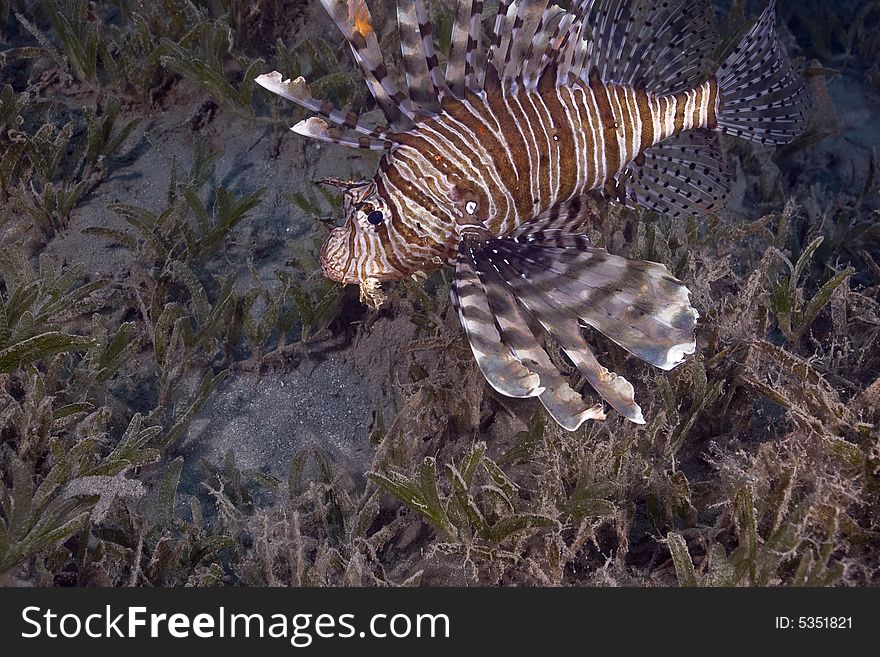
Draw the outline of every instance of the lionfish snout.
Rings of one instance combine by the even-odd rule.
[[[345,285],[350,284],[358,284],[360,288],[360,300],[374,309],[379,308],[385,298],[380,285],[381,281],[396,278],[376,269],[374,264],[375,258],[370,261],[359,262],[350,238],[358,236],[345,227],[340,227],[331,231],[321,251],[320,263],[324,276]]]
[[[372,280],[376,282],[398,280],[408,273],[395,266],[387,255],[388,246],[376,235],[365,234],[352,227],[349,221],[345,226],[336,228],[330,232],[320,254],[320,262],[324,276],[342,284],[356,284],[363,285],[365,281]]]
[[[339,227],[331,231],[321,250],[320,263],[323,274],[326,278],[345,284],[358,282],[357,278],[348,273],[350,257],[346,252],[348,248],[345,228]]]

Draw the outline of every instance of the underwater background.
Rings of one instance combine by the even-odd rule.
[[[673,221],[649,212],[605,207],[590,237],[613,253],[663,263],[690,288],[699,319],[696,355],[671,373],[652,369],[594,331],[587,337],[606,364],[632,381],[649,423],[637,427],[616,414],[568,434],[545,416],[537,401],[505,399],[484,382],[449,302],[449,269],[385,287],[389,298],[378,312],[359,304],[357,290],[322,279],[316,254],[339,215],[340,197],[313,181],[371,177],[377,156],[315,143],[287,130],[307,114],[253,84],[255,76],[272,70],[308,79],[315,96],[364,112],[376,111],[344,39],[316,0],[0,0],[0,584],[21,586],[308,585],[875,585],[880,572],[880,1],[780,1],[780,39],[804,71],[815,104],[809,130],[792,144],[776,149],[721,137],[734,180],[730,202],[720,217]],[[714,3],[723,50],[738,42],[765,4],[737,0]],[[384,53],[398,53],[394,2],[370,1]],[[451,30],[453,0],[430,0],[442,52]]]

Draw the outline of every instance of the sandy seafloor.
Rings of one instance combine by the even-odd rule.
[[[291,243],[312,247],[316,220],[289,199],[295,192],[314,197],[313,180],[328,176],[351,179],[371,176],[376,158],[312,141],[289,132],[265,130],[215,104],[203,88],[190,80],[178,80],[148,112],[121,154],[110,161],[111,175],[72,212],[67,227],[44,247],[58,263],[83,263],[92,275],[120,279],[128,275],[130,253],[82,231],[92,225],[126,230],[127,224],[107,206],[117,201],[159,211],[166,199],[172,159],[185,169],[190,164],[197,140],[221,152],[210,186],[223,185],[241,194],[266,186],[263,199],[236,230],[232,243],[218,256],[217,271],[240,273],[242,288],[251,282],[244,255],[250,253],[261,280],[273,284],[275,269],[289,267]],[[219,465],[231,449],[239,466],[285,479],[292,457],[318,446],[341,471],[359,482],[370,467],[374,449],[369,440],[378,408],[387,422],[394,418],[405,396],[400,393],[398,365],[411,341],[420,335],[417,326],[393,298],[377,315],[359,306],[355,290],[346,291],[343,311],[330,327],[330,333],[297,358],[260,368],[234,368],[198,413],[179,444],[185,460],[181,494],[201,495],[202,460]],[[833,134],[790,159],[774,165],[767,150],[767,168],[780,167],[780,179],[786,190],[814,187],[829,197],[863,182],[871,156],[880,148],[880,89],[863,64],[846,57],[832,44],[828,61],[821,62],[838,73],[816,81],[825,98],[817,116]],[[155,403],[155,382],[139,377],[138,359],[151,357],[144,351],[125,368],[111,394],[113,406],[148,413]],[[341,39],[317,2],[310,2],[282,39],[292,43],[311,35]],[[734,185],[732,206],[723,217],[728,222],[776,208],[756,207],[754,173],[742,173]],[[480,438],[503,441],[525,428],[534,402],[514,403],[515,412],[492,424]],[[74,107],[91,102],[87,91],[56,86],[46,89]],[[796,42],[796,55],[816,57],[805,33],[785,31],[786,43]],[[265,71],[272,71],[271,48],[264,48]],[[291,124],[305,115],[289,106]],[[126,108],[122,117],[138,115],[143,108]],[[201,373],[193,373],[191,386],[197,385]],[[413,569],[400,568],[401,577]]]

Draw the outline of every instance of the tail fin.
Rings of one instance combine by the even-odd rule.
[[[775,0],[771,0],[757,22],[717,71],[720,93],[720,110],[718,116],[718,127],[722,132],[760,143],[783,144],[789,142],[802,132],[806,124],[809,96],[800,77],[792,68],[776,36]]]

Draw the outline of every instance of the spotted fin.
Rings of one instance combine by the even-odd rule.
[[[573,64],[570,70],[571,77],[584,79],[595,66],[602,81],[641,86],[649,91],[664,94],[675,93],[705,80],[708,73],[713,53],[718,43],[717,35],[712,28],[706,0],[671,0],[664,2],[653,0],[576,0],[572,11],[581,18],[577,38],[569,41],[570,54]]]
[[[725,133],[760,143],[781,144],[787,143],[802,132],[807,122],[810,98],[800,77],[793,69],[776,37],[775,0],[771,0],[760,18],[721,66],[717,74],[721,100],[718,128]]]
[[[623,171],[605,190],[610,200],[629,206],[638,205],[674,217],[690,214],[705,214],[721,211],[729,192],[730,174],[718,144],[717,135],[707,131],[699,130],[681,134],[649,148]]]
[[[711,26],[706,0],[575,0],[567,11],[546,0],[501,0],[495,22],[488,60],[486,75],[494,75],[498,80],[533,86],[551,63],[558,66],[557,84],[569,84],[578,79],[586,80],[590,71],[595,69],[602,81],[639,86],[659,94],[676,93],[703,81],[712,73],[710,63],[719,39]]]

